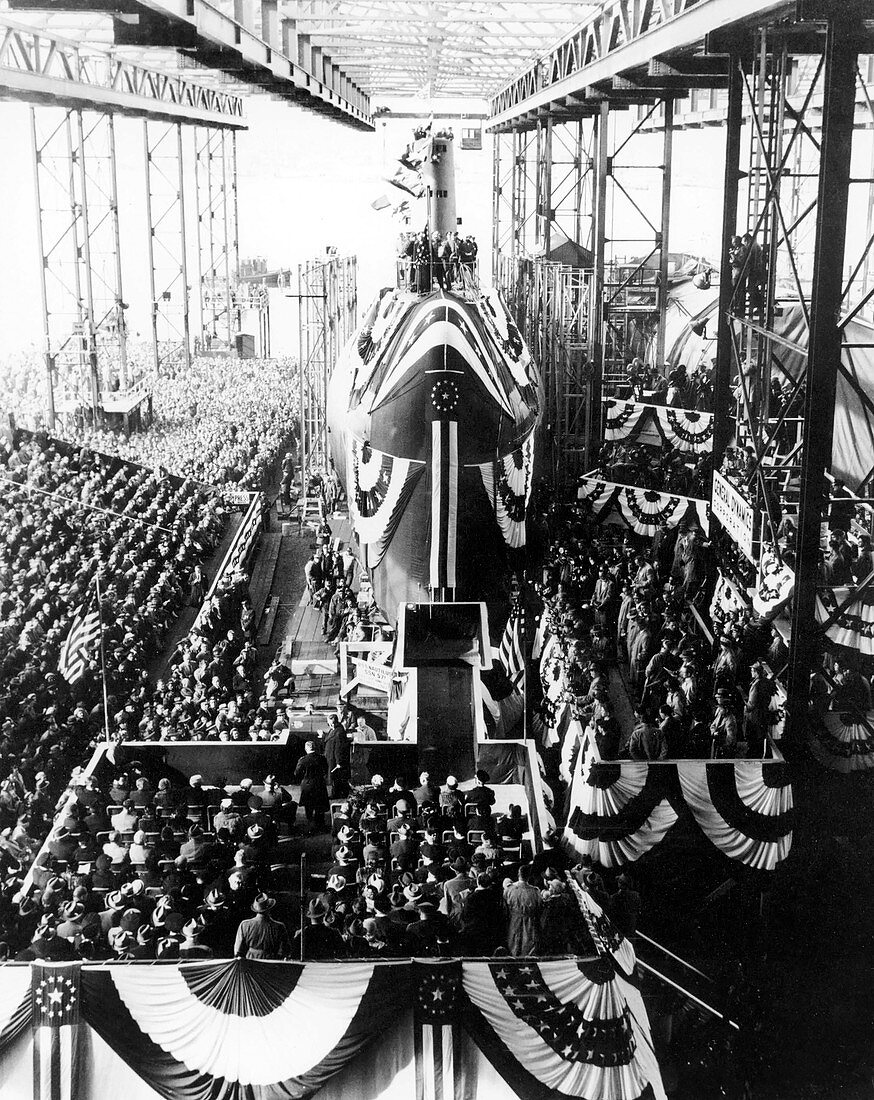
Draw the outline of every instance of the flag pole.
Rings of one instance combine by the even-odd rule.
[[[520,595],[520,646],[522,658],[523,685],[523,739],[528,740],[528,702],[527,693],[528,668],[527,645],[527,620],[521,594]]]
[[[99,645],[105,726],[105,740],[110,741],[110,729],[107,684],[106,678],[105,659],[104,637],[102,615],[102,600],[100,590],[99,567],[95,574],[96,591],[99,627]]]

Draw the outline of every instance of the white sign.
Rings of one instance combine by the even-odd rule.
[[[712,514],[729,534],[749,560],[755,564],[754,550],[756,509],[720,472],[713,472]]]
[[[393,670],[391,666],[372,661],[354,659],[355,669],[355,677],[359,685],[364,685],[389,694],[391,689]]]

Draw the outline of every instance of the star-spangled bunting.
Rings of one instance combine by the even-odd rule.
[[[576,1004],[561,1002],[545,981],[538,965],[501,962],[490,966],[496,986],[518,1019],[536,1032],[558,1055],[567,1060],[588,1062],[600,1066],[626,1065],[633,1055],[635,1044],[627,1008],[617,1017],[598,1022],[587,1019]]]
[[[80,999],[80,964],[55,964],[38,962],[33,965],[32,986],[32,1022],[34,1038],[34,1100],[75,1100],[78,1094]]]
[[[443,963],[417,963],[414,967],[414,1038],[416,1066],[417,1100],[450,1100],[459,1094],[457,1085],[460,1068],[456,1055],[459,1039],[458,1011],[461,982],[461,965],[456,962]]]

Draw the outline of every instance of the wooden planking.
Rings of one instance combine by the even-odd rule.
[[[257,642],[258,646],[265,646],[269,644],[280,605],[280,598],[277,594],[269,597],[268,603],[258,629]]]
[[[271,592],[283,538],[281,534],[267,533],[262,536],[260,550],[249,588],[256,623],[259,623]]]

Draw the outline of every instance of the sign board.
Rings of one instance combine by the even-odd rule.
[[[712,515],[716,518],[749,560],[755,564],[754,547],[756,540],[756,509],[720,472],[713,472]]]
[[[366,686],[390,695],[393,673],[392,666],[368,660],[354,659],[355,671],[355,678],[360,686]]]

